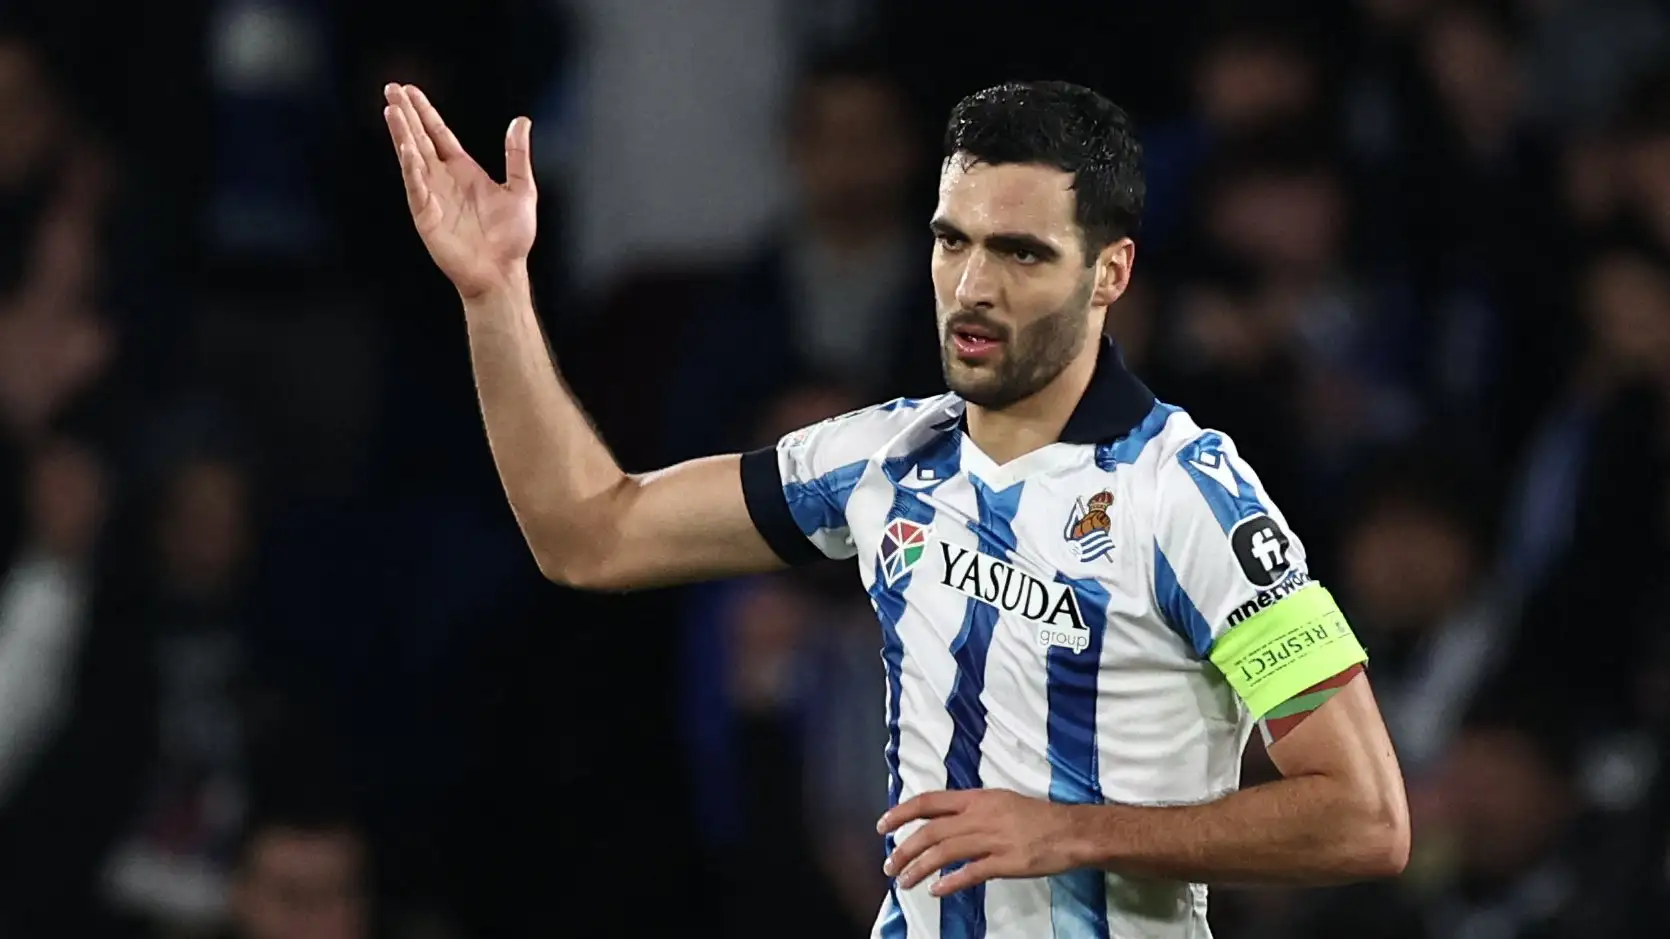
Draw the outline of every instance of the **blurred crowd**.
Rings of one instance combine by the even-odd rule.
[[[1159,395],[1238,440],[1357,628],[1408,779],[1416,842],[1410,870],[1395,883],[1322,890],[1214,890],[1214,930],[1227,939],[1603,939],[1670,932],[1670,6],[1657,0],[1373,0],[1264,3],[941,0],[495,0],[431,21],[392,1],[217,0],[131,5],[7,2],[0,21],[0,935],[294,939],[556,935],[865,935],[884,888],[874,821],[886,805],[879,636],[865,595],[842,565],[627,597],[580,596],[542,584],[501,498],[478,423],[455,300],[412,236],[378,113],[384,80],[417,80],[491,172],[507,118],[531,113],[543,202],[535,287],[558,361],[627,469],[768,443],[791,429],[883,398],[941,391],[926,260],[941,121],[956,97],[1003,79],[1053,76],[1088,83],[1128,106],[1143,130],[1150,192],[1133,287],[1109,318],[1126,359]],[[1255,739],[1244,781],[1274,774]]]

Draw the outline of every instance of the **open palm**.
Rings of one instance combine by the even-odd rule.
[[[408,204],[415,226],[434,261],[466,299],[516,281],[525,271],[525,261],[535,239],[537,194],[532,174],[529,148],[531,121],[518,117],[507,130],[505,146],[506,182],[496,182],[469,156],[422,91],[413,85],[386,85],[384,115],[399,158]]]

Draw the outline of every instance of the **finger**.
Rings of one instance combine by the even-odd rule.
[[[524,117],[519,117],[512,121],[507,131],[505,147],[506,183],[513,191],[522,192],[533,191],[534,185],[531,158],[531,119]]]
[[[889,876],[895,875],[909,865],[919,856],[941,842],[967,834],[967,826],[959,823],[959,819],[947,817],[928,822],[901,843],[896,846],[884,863],[883,872]]]
[[[968,864],[954,872],[941,878],[930,887],[931,895],[942,898],[951,894],[986,882],[1001,876],[1001,866],[994,857],[989,856]]]
[[[968,834],[940,841],[924,852],[898,875],[898,886],[905,889],[912,888],[935,872],[965,861],[973,861],[986,857],[990,852],[991,846],[987,837],[976,834]]]
[[[392,143],[398,156],[402,149],[408,147],[416,149],[416,142],[411,133],[410,127],[401,108],[397,105],[389,105],[384,108],[383,113]]]
[[[414,147],[407,145],[401,149],[400,156],[408,206],[414,219],[422,229],[424,219],[431,205],[431,194],[427,183],[425,162]]]
[[[401,108],[395,106],[384,108],[384,114],[399,161],[409,209],[415,218],[426,206],[428,201],[428,189],[425,175],[426,171]]]
[[[969,790],[947,790],[922,794],[904,802],[885,813],[878,822],[878,832],[886,834],[913,820],[940,816],[959,812],[968,804]]]
[[[386,98],[401,112],[416,148],[426,164],[432,167],[437,166],[441,163],[434,143],[431,139],[407,90],[410,86],[390,84],[385,91]]]
[[[439,157],[443,161],[465,156],[465,151],[454,134],[450,131],[437,110],[422,91],[415,85],[405,85],[406,98],[411,102],[427,136],[433,141],[433,145]]]

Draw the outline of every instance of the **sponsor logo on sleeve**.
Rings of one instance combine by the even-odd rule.
[[[1233,552],[1246,579],[1255,587],[1266,588],[1278,583],[1292,570],[1289,557],[1290,541],[1277,522],[1268,515],[1260,513],[1241,520],[1231,529],[1230,536]]]
[[[1231,610],[1227,618],[1226,627],[1231,628],[1264,610],[1311,583],[1311,579],[1307,572],[1300,570],[1291,572],[1283,581],[1269,589],[1259,591],[1255,596]]]

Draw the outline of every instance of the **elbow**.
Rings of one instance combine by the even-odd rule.
[[[561,557],[536,545],[529,539],[529,546],[541,576],[547,581],[558,586],[584,590],[572,566],[565,563]]]
[[[1361,859],[1363,877],[1369,879],[1393,878],[1401,875],[1407,866],[1411,850],[1409,828],[1406,820],[1402,822],[1378,822],[1365,840],[1366,849]]]
[[[606,594],[626,593],[638,586],[630,577],[624,565],[616,563],[612,552],[602,550],[602,542],[592,545],[589,550],[556,550],[547,543],[529,537],[528,543],[540,573],[546,580],[558,586],[582,592]]]
[[[595,558],[575,557],[573,552],[558,553],[535,545],[530,541],[530,546],[540,573],[544,579],[558,586],[583,592],[596,593],[617,593],[626,591],[629,585],[609,571],[609,565]]]
[[[559,540],[555,538],[542,526],[532,524],[530,519],[518,512],[518,521],[524,537],[524,541],[542,577],[549,582],[564,587],[579,587],[575,580],[578,572],[572,561],[572,552],[564,550]]]
[[[639,588],[638,584],[628,578],[612,573],[599,565],[583,566],[572,566],[550,569],[541,564],[541,571],[547,580],[559,586],[582,592],[602,594],[622,594],[629,593]]]
[[[582,506],[583,514],[572,507],[565,511],[517,512],[518,520],[526,543],[542,576],[552,584],[585,592],[608,593],[623,592],[632,588],[627,567],[621,563],[621,552],[616,549],[620,541],[611,506],[606,496],[614,494],[612,490],[588,506]]]
[[[1410,826],[1407,808],[1399,792],[1397,798],[1376,799],[1371,803],[1361,806],[1357,814],[1358,824],[1350,827],[1353,832],[1348,850],[1351,855],[1349,866],[1360,879],[1380,879],[1397,877],[1402,874],[1408,863],[1411,850]]]

